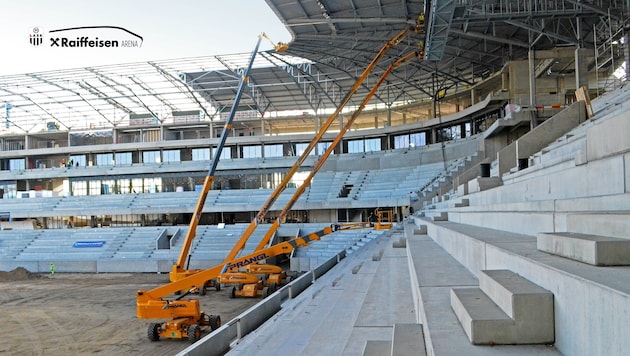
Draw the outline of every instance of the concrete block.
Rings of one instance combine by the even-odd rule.
[[[538,250],[598,266],[615,266],[630,265],[630,239],[625,239],[613,237],[565,232],[560,233],[539,233],[537,236],[537,246]]]
[[[477,345],[484,344],[515,344],[513,332],[515,322],[506,314],[485,294],[478,288],[458,288],[456,289],[451,289],[451,307],[460,322],[470,342]]]
[[[393,334],[391,346],[391,356],[422,355],[427,355],[425,345],[423,329],[421,324],[401,323],[396,323],[393,327]]]
[[[464,288],[451,290],[451,305],[472,344],[531,344],[554,343],[555,337],[553,294],[537,285],[509,270],[484,270],[479,273],[480,288]]]
[[[392,341],[384,340],[367,340],[362,355],[365,356],[380,356],[387,355],[391,353]]]
[[[545,343],[554,341],[554,301],[552,293],[511,271],[507,270],[482,270],[479,274],[480,289],[516,323],[518,343]]]
[[[448,213],[446,212],[442,212],[437,216],[433,216],[433,221],[448,221]]]
[[[462,199],[460,203],[455,203],[454,207],[458,208],[459,207],[468,207],[470,205],[469,200],[470,199]]]
[[[372,257],[372,261],[380,261],[383,255],[384,251],[382,250],[378,251],[380,252],[375,253]],[[402,238],[401,239],[402,241]]]
[[[413,234],[416,235],[426,235],[427,233],[427,226],[425,225],[421,225],[414,229]]]
[[[401,238],[397,241],[395,241],[392,243],[392,247],[395,248],[406,248],[406,240],[405,238]]]
[[[458,197],[459,196],[468,195],[469,193],[468,188],[468,184],[466,183],[467,184],[462,184],[458,185],[457,190]]]
[[[469,187],[468,189],[470,193],[480,192],[494,188],[502,185],[502,180],[498,177],[479,177],[468,182]]]

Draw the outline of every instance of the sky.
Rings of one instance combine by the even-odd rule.
[[[264,0],[135,0],[131,1],[115,0],[101,1],[57,0],[53,1],[37,0],[0,0],[0,38],[3,48],[0,52],[0,75],[20,74],[63,69],[156,60],[239,53],[248,53],[252,51],[261,32],[265,32],[274,42],[290,42],[292,37]],[[71,41],[87,35],[91,41],[100,35],[101,39],[131,39],[131,47],[123,48],[53,48],[51,39],[62,34]],[[93,26],[111,26],[123,28],[141,37],[143,41],[118,29],[96,29],[49,33],[54,30]],[[40,28],[44,36],[42,44],[35,47],[28,42],[34,27]],[[265,41],[261,43],[261,50],[272,48],[270,43]]]

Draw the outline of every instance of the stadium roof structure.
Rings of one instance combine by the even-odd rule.
[[[628,26],[628,3],[623,0],[567,0],[553,1],[531,0],[437,0],[431,1],[409,0],[265,0],[294,37],[285,52],[265,51],[259,53],[249,77],[248,88],[238,109],[256,118],[269,118],[288,110],[318,114],[336,107],[382,46],[405,27],[417,25],[420,14],[424,18],[423,33],[411,35],[387,52],[349,104],[349,109],[356,107],[379,75],[402,54],[411,51],[424,51],[424,60],[417,60],[393,72],[374,97],[372,104],[385,107],[430,101],[438,90],[456,91],[467,88],[500,71],[508,60],[525,59],[534,51],[560,47],[585,48],[595,51],[594,62],[588,65],[596,69],[620,64],[625,44],[622,39]],[[14,131],[31,132],[44,130],[50,122],[65,130],[126,126],[134,117],[157,124],[166,123],[176,117],[188,117],[204,121],[216,120],[231,107],[242,69],[246,66],[251,54],[241,53],[62,70],[0,77],[0,110],[0,132]],[[559,73],[571,73],[576,69],[573,61],[559,63],[550,61],[543,64]]]

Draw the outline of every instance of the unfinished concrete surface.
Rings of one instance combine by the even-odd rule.
[[[139,289],[150,289],[168,282],[168,274],[125,274],[113,273],[93,274],[57,273],[53,276],[38,274],[22,273],[19,278],[3,276],[0,280],[0,311],[3,317],[0,330],[4,340],[0,344],[0,354],[15,355],[85,355],[92,354],[115,355],[173,355],[191,345],[187,340],[162,340],[152,343],[147,337],[148,320],[136,319],[135,292]],[[213,290],[199,299],[203,311],[220,314],[223,324],[260,300],[247,298],[229,299],[227,288],[219,292]]]

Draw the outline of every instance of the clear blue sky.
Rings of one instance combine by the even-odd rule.
[[[3,48],[0,52],[0,75],[26,73],[59,69],[200,56],[251,52],[256,42],[259,33],[265,32],[276,42],[290,42],[290,35],[281,22],[263,0],[170,0],[136,0],[130,1],[116,0],[102,1],[56,0],[52,1],[38,0],[0,0],[0,38]],[[99,48],[54,49],[47,46],[33,47],[28,43],[29,29],[35,26],[43,28],[45,32],[56,29],[85,26],[120,26],[144,37],[143,47],[118,50]],[[261,49],[272,48],[268,42],[264,42]]]

